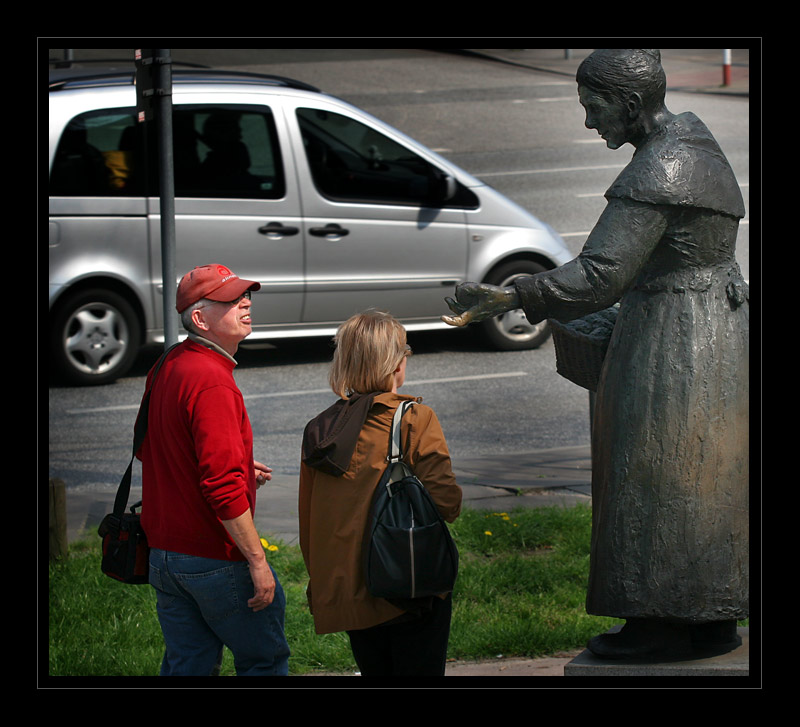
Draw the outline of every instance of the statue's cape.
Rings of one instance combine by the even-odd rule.
[[[740,189],[728,161],[708,129],[693,113],[682,113],[660,129],[637,150],[628,166],[623,170],[605,194],[607,198],[624,198],[651,204],[699,207],[741,218],[746,214]]]

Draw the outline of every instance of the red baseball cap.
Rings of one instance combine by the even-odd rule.
[[[261,286],[258,282],[241,279],[227,267],[219,264],[211,264],[196,267],[190,272],[183,276],[178,286],[176,298],[176,309],[180,314],[191,305],[204,298],[215,301],[224,302],[235,300],[247,290],[259,290]]]

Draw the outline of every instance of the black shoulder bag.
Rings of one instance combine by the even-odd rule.
[[[173,346],[162,354],[154,370],[150,386],[143,397],[134,429],[134,439],[132,457],[118,488],[112,513],[106,515],[99,526],[98,533],[102,539],[102,552],[101,569],[103,573],[114,579],[127,584],[146,584],[149,580],[149,546],[140,522],[140,514],[135,510],[142,505],[140,500],[131,506],[129,514],[125,512],[130,490],[133,463],[136,455],[144,440],[147,428],[150,392],[162,363]]]
[[[415,402],[407,400],[398,407],[393,419],[388,465],[374,493],[363,550],[363,562],[366,584],[371,595],[388,599],[414,599],[446,593],[452,591],[458,571],[458,553],[447,526],[428,491],[403,460],[400,439],[400,426],[403,414]]]

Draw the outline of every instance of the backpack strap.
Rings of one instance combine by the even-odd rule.
[[[402,460],[401,432],[401,421],[406,411],[416,402],[412,400],[408,400],[401,403],[396,410],[393,418],[391,435],[390,440],[390,453],[386,460],[391,463],[395,463]]]
[[[389,453],[387,457],[388,466],[391,471],[388,480],[386,484],[390,497],[393,495],[392,485],[412,473],[409,467],[403,460],[401,437],[401,422],[404,415],[409,408],[417,402],[412,400],[408,400],[401,403],[397,408],[393,417],[390,439]]]

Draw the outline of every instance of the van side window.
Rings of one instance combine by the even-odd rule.
[[[175,194],[179,197],[211,197],[277,199],[285,195],[285,182],[280,150],[272,112],[267,107],[213,106],[176,106],[173,110],[173,148],[175,171]]]
[[[316,187],[323,196],[334,200],[394,204],[435,205],[441,192],[441,176],[436,168],[404,146],[392,140],[370,127],[349,117],[319,109],[297,108],[297,115],[309,167]]]
[[[82,114],[71,120],[64,130],[55,155],[50,180],[50,196],[143,196],[144,177],[141,161],[142,130],[138,127],[134,109],[111,109]]]
[[[201,106],[174,106],[173,111],[173,153],[176,197],[206,197],[278,199],[285,195],[285,180],[275,125],[271,111],[265,107]],[[157,138],[152,125],[137,123],[135,109],[111,109],[79,115],[68,124],[58,145],[50,178],[50,196],[140,196],[158,194]],[[145,158],[150,160],[146,175]],[[147,145],[149,152],[147,158],[144,151]],[[149,177],[149,189],[144,188]]]

